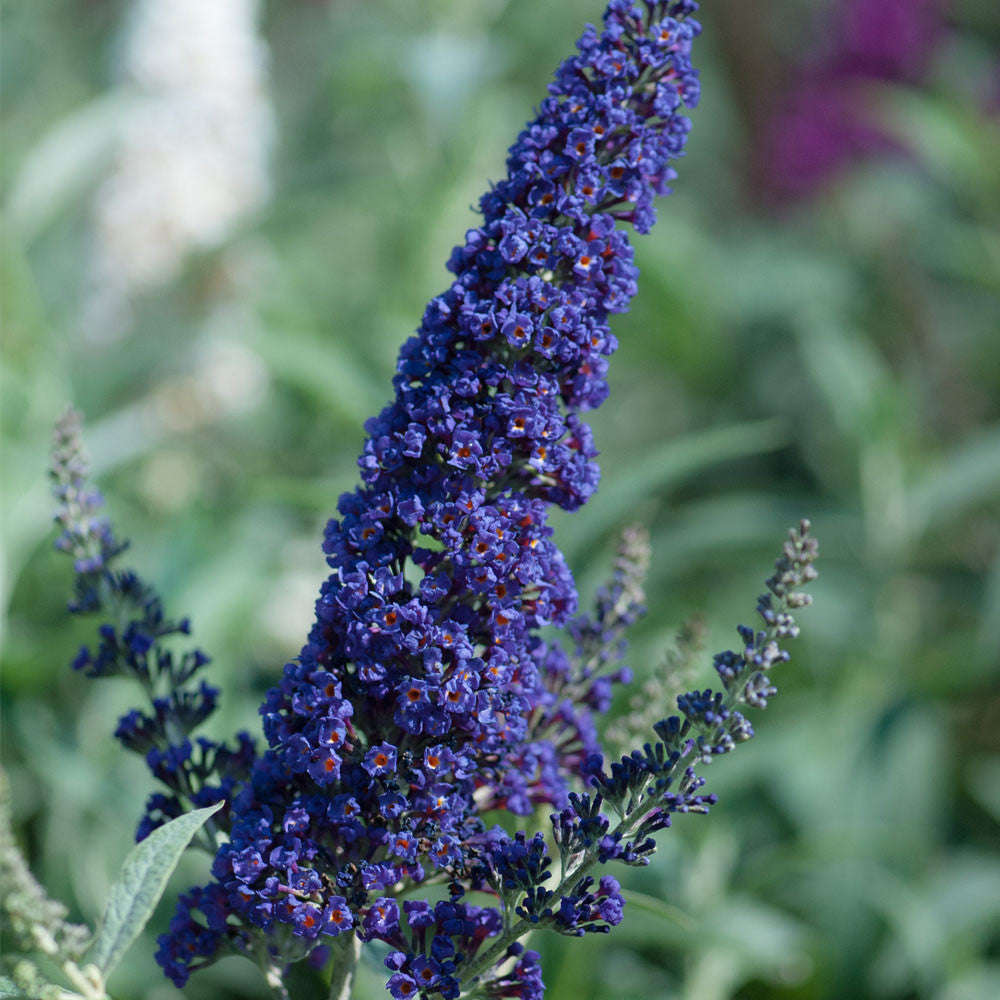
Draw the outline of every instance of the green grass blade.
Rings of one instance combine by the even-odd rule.
[[[622,476],[608,482],[589,506],[573,514],[572,537],[559,536],[572,561],[572,555],[582,549],[592,549],[598,538],[628,522],[638,505],[652,496],[661,497],[679,484],[717,465],[739,458],[775,451],[786,443],[787,437],[778,420],[764,420],[715,428],[668,442]]]

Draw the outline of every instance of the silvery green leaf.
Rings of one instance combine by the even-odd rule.
[[[8,218],[25,242],[33,240],[66,208],[77,203],[90,186],[97,181],[111,156],[125,113],[131,105],[132,94],[113,93],[91,101],[63,118],[50,128],[27,153],[22,166],[12,183],[6,203]]]
[[[719,427],[672,440],[654,450],[615,482],[602,489],[602,504],[572,513],[576,526],[576,534],[565,543],[570,553],[582,555],[585,550],[593,547],[593,540],[632,518],[638,505],[652,497],[662,498],[682,483],[703,474],[714,466],[739,458],[776,451],[786,444],[786,434],[777,420],[763,420]]]
[[[644,914],[661,918],[671,922],[686,932],[690,932],[696,929],[696,921],[685,911],[657,897],[628,888],[625,892],[626,905],[638,909]]]
[[[104,918],[87,960],[96,965],[105,977],[115,968],[148,921],[161,897],[169,877],[177,865],[183,852],[199,829],[221,807],[220,803],[185,814],[158,828],[129,853],[115,882],[111,888]]]

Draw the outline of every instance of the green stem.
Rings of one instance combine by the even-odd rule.
[[[354,933],[339,937],[334,944],[334,962],[328,1000],[351,1000],[354,979],[361,948],[361,942]]]
[[[263,967],[264,974],[274,1000],[290,1000],[290,995],[284,983],[282,975],[282,966],[269,959]]]

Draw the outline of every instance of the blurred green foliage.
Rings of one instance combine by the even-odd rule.
[[[856,163],[809,199],[782,205],[762,198],[755,180],[768,163],[754,124],[776,102],[795,56],[812,46],[817,2],[743,6],[736,0],[709,0],[701,59],[705,93],[681,176],[652,236],[636,241],[642,280],[633,312],[618,320],[611,400],[594,418],[606,485],[583,513],[556,519],[556,531],[586,594],[606,572],[617,526],[638,516],[652,527],[654,549],[647,620],[637,629],[630,660],[641,678],[689,613],[706,612],[712,649],[731,645],[735,622],[752,620],[753,600],[787,525],[807,514],[822,542],[821,580],[773,708],[755,721],[759,737],[711,775],[720,806],[665,833],[653,865],[630,879],[636,891],[624,925],[606,940],[542,941],[551,1000],[874,997],[973,1000],[1000,995],[1000,762],[1000,142],[995,85],[1000,18],[992,0],[956,2],[925,87],[877,87],[869,108],[908,154]],[[318,539],[339,492],[353,484],[364,419],[386,401],[395,353],[446,278],[442,262],[474,218],[470,210],[583,22],[599,14],[595,0],[487,0],[271,2],[264,14],[278,124],[272,202],[223,247],[190,260],[179,280],[143,302],[127,338],[108,345],[77,333],[90,193],[105,166],[114,102],[107,88],[126,5],[116,0],[10,0],[4,3],[3,324],[4,763],[11,776],[16,824],[40,880],[87,922],[97,917],[152,780],[109,737],[134,692],[72,675],[65,665],[88,630],[63,614],[69,569],[51,549],[44,463],[51,424],[68,399],[87,413],[91,450],[121,533],[134,539],[133,559],[179,613],[190,613],[225,696],[215,732],[256,727],[256,702],[305,634],[324,567]],[[221,317],[267,373],[249,411],[216,420],[187,395],[206,335]],[[155,969],[150,930],[111,983],[117,997],[162,1000],[176,994]],[[256,997],[266,992],[250,964],[229,959],[191,981],[190,998]],[[379,997],[384,971],[367,968],[359,997]],[[193,857],[175,880],[178,890],[204,873],[205,861]],[[168,921],[170,891],[151,928]]]

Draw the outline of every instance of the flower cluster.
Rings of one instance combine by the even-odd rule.
[[[184,895],[157,957],[175,984],[227,951],[238,950],[273,965],[334,952],[331,995],[347,998],[357,941],[389,945],[387,989],[394,998],[477,995],[539,999],[544,991],[538,957],[517,942],[533,926],[571,935],[606,931],[621,921],[625,899],[615,878],[590,874],[598,863],[644,864],[674,812],[704,812],[712,802],[694,768],[753,735],[736,704],[763,705],[773,689],[766,670],[784,657],[777,640],[794,634],[790,614],[814,553],[799,534],[760,608],[766,628],[744,632],[744,650],[716,658],[725,691],[692,692],[677,701],[681,716],[657,722],[658,740],[604,768],[594,719],[609,707],[613,684],[630,676],[620,664],[624,630],[640,613],[648,544],[640,531],[628,532],[613,578],[591,616],[578,615],[574,583],[546,521],[551,505],[575,510],[596,490],[593,436],[579,414],[605,399],[607,359],[617,346],[607,321],[635,295],[637,273],[623,223],[645,233],[655,220],[653,198],[666,193],[690,126],[682,111],[699,97],[690,48],[700,29],[692,0],[611,0],[600,31],[589,26],[509,155],[507,176],[480,201],[483,220],[449,259],[454,281],[428,305],[420,330],[401,350],[391,403],[368,423],[358,490],[344,495],[323,539],[331,574],[322,586],[309,639],[260,706],[267,749],[258,754],[243,735],[234,750],[186,737],[214,706],[215,691],[187,683],[208,661],[196,653],[174,658],[160,640],[188,627],[167,623],[153,594],[133,577],[106,568],[119,546],[91,516],[97,501],[63,498],[67,521],[88,546],[76,563],[90,609],[138,608],[131,626],[102,631],[101,646],[79,660],[95,674],[131,673],[151,691],[152,713],[125,716],[118,733],[171,789],[147,824],[188,802],[224,799],[210,884]],[[543,836],[512,835],[487,822],[499,810],[524,816],[547,808],[559,864]],[[449,887],[447,901],[398,898],[431,883]],[[544,626],[561,627],[570,638],[566,648],[539,633]],[[485,894],[490,906],[465,902],[469,892]],[[82,494],[73,471],[59,473]]]
[[[137,681],[148,697],[148,710],[132,710],[120,719],[114,733],[125,748],[144,755],[150,769],[168,792],[151,795],[137,834],[139,841],[160,825],[188,810],[230,799],[237,782],[246,777],[256,753],[249,734],[239,733],[232,748],[201,737],[192,742],[192,733],[216,708],[219,690],[205,682],[191,683],[210,660],[199,648],[178,654],[170,647],[176,637],[190,635],[190,621],[167,618],[157,593],[133,572],[115,568],[127,545],[117,539],[103,512],[103,496],[88,484],[86,460],[81,439],[79,414],[69,408],[58,421],[54,436],[51,473],[54,493],[60,505],[56,518],[61,530],[55,545],[74,559],[75,595],[69,609],[76,614],[101,615],[107,622],[99,627],[96,644],[80,648],[71,666],[93,677],[124,676]],[[215,816],[216,825],[229,823],[225,809]]]
[[[458,998],[460,991],[460,981],[454,974],[460,963],[474,957],[484,941],[497,936],[501,930],[500,916],[495,909],[473,906],[454,901],[440,901],[433,906],[421,900],[408,900],[402,904],[409,935],[404,936],[399,926],[397,905],[390,899],[382,899],[372,908],[378,915],[374,921],[370,910],[364,934],[396,945],[397,949],[386,958],[385,964],[393,973],[386,986],[394,998],[416,997],[432,991],[446,998]],[[387,911],[390,923],[380,913],[383,908]]]
[[[666,191],[689,128],[680,108],[695,103],[699,89],[689,53],[698,28],[689,3],[632,5],[615,1],[606,13],[603,33],[588,28],[574,57],[562,65],[538,114],[511,149],[507,177],[482,198],[483,220],[448,262],[456,278],[429,306],[418,334],[404,346],[398,365],[394,401],[367,425],[369,437],[359,462],[363,486],[339,500],[340,517],[329,523],[323,545],[333,572],[323,586],[310,639],[261,708],[270,749],[240,804],[240,818],[214,869],[235,913],[268,931],[285,922],[304,938],[330,932],[327,912],[347,903],[353,926],[365,921],[371,893],[439,872],[460,880],[479,863],[472,845],[483,835],[482,813],[495,808],[527,815],[538,803],[565,808],[571,784],[597,746],[592,714],[608,707],[610,677],[596,678],[602,655],[574,670],[563,650],[537,635],[543,625],[567,626],[578,606],[573,581],[546,523],[548,506],[578,507],[594,492],[598,475],[591,432],[577,414],[605,399],[607,357],[616,347],[607,317],[628,307],[637,276],[623,222],[646,232],[654,220],[653,197]],[[598,611],[619,629],[635,610],[618,596]],[[590,648],[602,637],[580,623],[577,643]],[[293,864],[306,881],[295,894],[286,890]]]

